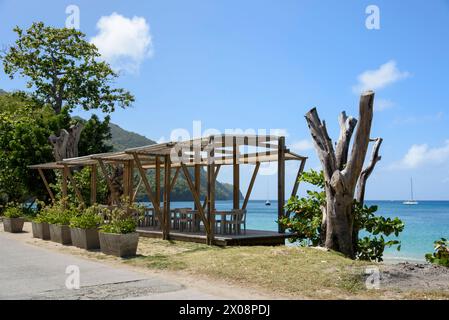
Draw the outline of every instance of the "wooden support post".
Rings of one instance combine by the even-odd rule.
[[[50,197],[52,202],[54,203],[55,202],[55,198],[53,193],[48,183],[48,182],[45,177],[43,170],[40,168],[39,167],[38,171],[42,180]]]
[[[181,163],[182,169],[188,183],[189,188],[192,194],[194,201],[195,204],[198,209],[198,212],[203,222],[206,232],[207,236],[208,235],[210,234],[209,225],[208,221],[205,215],[204,210],[201,204],[199,196],[195,189],[194,184],[191,177],[187,167],[184,163]]]
[[[301,162],[296,178],[292,192],[291,197],[295,197],[297,194],[299,186],[299,181],[300,177],[304,170],[306,162],[306,159],[302,159]]]
[[[194,177],[195,189],[198,194],[200,197],[201,199],[201,167],[199,164],[195,164],[194,169]],[[195,204],[195,210],[199,210],[198,209]]]
[[[161,186],[160,167],[160,157],[158,156],[156,156],[155,177],[155,184],[156,188],[155,195],[155,199],[158,206],[160,207],[160,206],[161,200],[160,202],[161,196]]]
[[[85,207],[85,203],[81,193],[78,188],[75,180],[72,175],[69,168],[66,166],[64,166],[67,173],[67,175],[74,189],[75,193],[76,196],[82,207]]]
[[[129,165],[129,169],[128,184],[128,196],[130,200],[130,204],[134,202],[133,198],[134,190],[134,164],[132,160],[130,160],[128,161]]]
[[[244,201],[242,208],[243,209],[245,210],[247,206],[252,190],[257,176],[258,171],[260,167],[260,162],[257,162],[251,179],[246,195]]]
[[[240,207],[240,173],[238,160],[239,158],[239,147],[237,144],[237,137],[233,137],[233,209],[239,209]]]
[[[129,195],[129,164],[130,163],[127,162],[123,163],[123,174],[122,178],[123,192],[124,197],[128,197]],[[129,201],[131,200],[130,198]]]
[[[207,166],[207,174],[208,178],[207,187],[207,192],[208,198],[207,213],[210,231],[209,235],[207,237],[207,245],[214,245],[215,229],[215,167],[214,163]]]
[[[278,144],[278,219],[284,218],[285,214],[285,208],[284,210],[285,202],[285,137],[279,137]],[[285,228],[278,224],[279,233],[285,233]]]
[[[162,231],[164,240],[168,240],[169,238],[171,219],[170,205],[170,201],[171,169],[171,161],[169,155],[165,155],[164,158],[164,226]]]
[[[151,190],[151,187],[149,183],[148,179],[146,175],[146,171],[143,168],[140,160],[137,154],[133,153],[134,160],[139,171],[142,180],[145,186],[145,189],[148,197],[152,204],[155,211],[156,215],[158,218],[160,223],[162,223],[162,215],[160,210],[160,206],[156,201],[156,199]]]
[[[63,202],[65,203],[67,200],[68,195],[67,180],[67,170],[65,166],[62,170],[62,192]]]
[[[99,159],[97,160],[99,164],[106,181],[111,193],[111,196],[112,204],[114,203],[118,203],[117,195],[111,179],[108,173],[105,165],[103,161]]]
[[[90,189],[91,196],[91,200],[90,198],[91,205],[93,205],[97,203],[97,166],[95,165],[91,165],[91,191]]]

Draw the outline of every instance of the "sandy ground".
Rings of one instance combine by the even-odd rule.
[[[412,263],[404,262],[406,263],[391,264],[382,266],[381,279],[381,286],[385,288],[390,288],[399,289],[399,291],[422,290],[432,291],[449,290],[449,268],[425,263]]]
[[[262,292],[258,289],[245,288],[210,279],[192,278],[192,275],[183,272],[163,271],[156,271],[130,266],[122,263],[120,259],[90,252],[70,246],[65,246],[52,242],[31,238],[31,223],[25,223],[24,232],[19,234],[11,234],[3,232],[3,224],[0,225],[0,245],[7,245],[11,240],[36,250],[45,250],[51,259],[53,253],[66,258],[68,264],[72,264],[71,257],[87,260],[120,270],[141,274],[142,279],[125,279],[121,281],[113,281],[109,283],[101,283],[93,285],[82,286],[80,290],[70,291],[60,288],[53,288],[49,291],[47,286],[42,285],[42,292],[33,296],[27,295],[17,296],[13,298],[39,299],[167,299],[188,300],[192,299],[207,300],[211,299],[216,300],[239,299],[247,300],[280,299],[285,298],[279,295],[274,296],[267,292]],[[154,286],[154,280],[163,284]],[[41,273],[42,277],[49,276]],[[0,294],[2,289],[0,284]]]

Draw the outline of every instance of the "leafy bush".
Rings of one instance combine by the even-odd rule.
[[[137,227],[137,221],[142,217],[143,213],[143,207],[135,204],[129,204],[127,199],[123,198],[118,206],[111,210],[107,209],[103,209],[103,211],[108,220],[105,224],[100,227],[100,230],[105,233],[126,234],[135,232]]]
[[[72,205],[68,205],[66,201],[62,200],[50,206],[44,207],[39,215],[37,219],[51,224],[64,225],[69,225],[71,218],[79,214],[80,210]]]
[[[24,216],[24,212],[23,212],[22,208],[17,205],[14,204],[10,205],[9,204],[4,212],[4,216],[7,218],[19,218]]]
[[[5,211],[4,209],[3,215],[8,218],[21,218],[19,217],[28,218],[26,217],[32,218],[36,215],[37,211],[33,210],[30,206],[25,206],[25,204],[20,204],[15,202],[11,202],[6,205]]]
[[[441,239],[434,242],[434,254],[430,253],[425,255],[426,260],[431,263],[441,265],[447,267],[449,267],[449,242],[446,238],[441,238]]]
[[[307,190],[307,197],[303,198],[293,197],[287,202],[286,207],[287,212],[291,212],[290,216],[280,219],[278,223],[295,234],[290,240],[292,242],[298,242],[304,246],[316,246],[323,245],[324,236],[321,228],[323,217],[323,210],[326,206],[326,195],[324,190],[324,177],[322,172],[312,171],[302,173],[300,178],[300,182],[305,182],[314,186],[316,190]],[[396,246],[400,251],[400,242],[397,240],[386,240],[383,238],[394,234],[397,238],[404,228],[404,223],[398,218],[392,219],[374,215],[379,210],[377,206],[363,206],[354,201],[354,213],[355,217],[354,226],[355,231],[354,238],[358,240],[355,244],[356,257],[361,260],[378,261],[382,261],[383,254],[386,247]],[[359,231],[364,231],[370,235],[359,239]]]
[[[92,206],[83,211],[82,215],[75,216],[70,219],[70,227],[73,228],[90,229],[94,229],[99,227],[103,221],[102,214],[101,216],[101,211],[98,206]]]

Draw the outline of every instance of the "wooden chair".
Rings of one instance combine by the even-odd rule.
[[[194,213],[191,208],[179,208],[181,209],[176,209],[178,214],[177,220],[177,224],[179,227],[180,232],[182,232],[186,230],[186,229],[190,232],[194,231],[193,230],[193,218],[192,216]]]
[[[247,211],[242,209],[233,209],[230,214],[230,220],[228,221],[224,221],[225,225],[225,230],[228,230],[230,234],[240,234],[242,225],[244,230],[244,234],[246,234],[246,215]]]

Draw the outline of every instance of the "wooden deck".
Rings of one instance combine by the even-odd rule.
[[[223,235],[221,234],[216,234],[215,237],[214,244],[220,246],[253,246],[257,245],[264,246],[268,246],[285,245],[285,239],[289,238],[291,235],[287,233],[283,234],[278,232],[257,230],[246,230],[246,233],[238,235],[230,234]],[[181,232],[177,230],[171,230],[169,234],[169,239],[172,240],[193,242],[200,243],[206,243],[206,236],[205,232],[200,233],[188,232]],[[162,238],[162,232],[160,229],[153,227],[138,227],[137,231],[141,237],[158,238]]]

